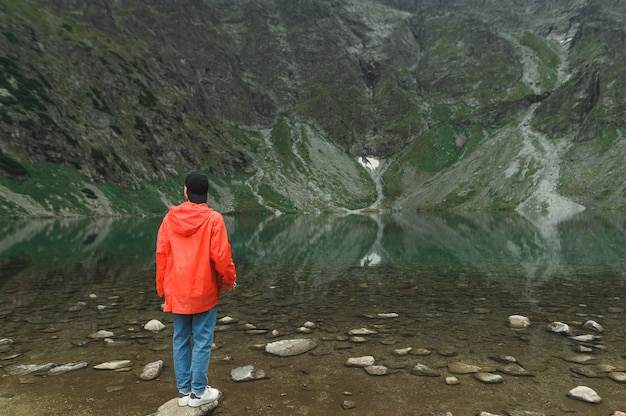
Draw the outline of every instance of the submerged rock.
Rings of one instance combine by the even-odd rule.
[[[508,375],[517,376],[524,376],[531,377],[534,375],[520,365],[516,363],[510,363],[497,369],[498,371]]]
[[[356,328],[358,329],[354,329],[350,330],[348,334],[352,336],[358,336],[375,334],[379,333],[377,331],[368,329],[366,328]]]
[[[511,315],[508,319],[508,323],[510,328],[517,329],[523,329],[528,328],[531,324],[530,319],[524,316],[520,315]]]
[[[572,331],[570,326],[564,323],[560,322],[552,322],[547,325],[547,329],[552,332],[567,336],[571,336],[572,335]]]
[[[89,335],[90,338],[95,339],[101,339],[110,338],[114,336],[114,333],[110,331],[104,330],[100,330],[96,332]]]
[[[590,331],[597,332],[603,332],[604,328],[598,323],[597,322],[592,320],[588,320],[583,324],[583,328],[584,328]]]

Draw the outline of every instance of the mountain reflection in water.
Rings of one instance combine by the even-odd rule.
[[[323,215],[243,216],[225,217],[241,284],[263,287],[306,281],[315,287],[342,277],[343,271],[356,267],[364,268],[362,277],[367,280],[367,268],[375,267],[402,270],[404,275],[419,276],[421,272],[433,272],[443,279],[465,274],[523,278],[530,283],[581,275],[603,274],[621,278],[626,277],[626,217],[612,213],[600,214],[582,213],[555,228],[557,235],[547,235],[517,214],[495,215],[476,213],[471,216],[411,213],[385,216],[347,215]],[[0,290],[48,278],[52,275],[63,275],[64,284],[98,282],[121,283],[152,278],[154,264],[154,243],[161,218],[109,218],[94,220],[29,220],[0,223]]]
[[[226,216],[238,277],[238,289],[221,300],[220,313],[235,317],[240,322],[216,336],[226,346],[217,352],[236,356],[240,364],[270,360],[248,346],[266,339],[250,337],[243,328],[249,323],[288,336],[309,319],[318,326],[313,336],[323,341],[316,354],[299,357],[298,364],[307,370],[293,374],[288,366],[273,366],[275,389],[295,388],[286,397],[303,390],[289,378],[305,374],[360,389],[370,382],[343,367],[344,354],[373,355],[402,373],[375,387],[393,400],[407,400],[406,414],[411,414],[411,406],[441,405],[459,415],[472,403],[474,414],[491,406],[501,408],[522,401],[526,412],[541,401],[550,413],[589,405],[569,402],[565,392],[585,380],[572,379],[572,364],[562,357],[572,353],[573,341],[545,330],[548,321],[578,322],[576,334],[586,319],[596,319],[606,328],[597,350],[600,361],[626,371],[623,347],[626,335],[622,322],[626,296],[626,215],[581,213],[566,221],[542,229],[518,215],[475,213],[465,216],[449,214],[341,215]],[[141,389],[151,402],[134,402],[143,414],[156,409],[171,389],[171,315],[162,313],[154,284],[154,246],[160,218],[122,218],[118,219],[9,221],[0,225],[0,338],[15,340],[13,346],[4,346],[3,364],[68,363],[83,357],[94,364],[103,357],[140,356],[144,362],[163,358],[169,367],[160,384],[136,384],[136,377],[76,371],[83,387],[94,386],[93,397],[118,406],[121,399],[97,388],[103,383]],[[537,375],[532,381],[508,379],[501,389],[475,388],[466,377],[452,392],[439,382],[418,380],[410,372],[418,361],[442,370],[454,360],[489,365],[493,355],[514,356]],[[605,376],[592,381],[604,400],[595,410],[610,415],[623,400],[623,386]],[[31,389],[15,377],[0,378],[0,390],[6,389],[20,412],[29,403],[21,396]],[[89,333],[110,328],[127,348],[109,348],[100,342],[84,343]],[[378,332],[368,343],[350,345],[347,335],[352,328],[376,327]],[[440,352],[429,357],[394,357],[391,350],[400,347],[426,348]],[[522,332],[506,327],[508,316],[518,314],[530,317],[533,326]],[[139,333],[142,324],[154,318],[165,320],[166,330],[156,335]],[[213,370],[226,390],[244,389],[223,383],[230,367],[217,365]],[[251,403],[239,400],[223,404],[238,415]],[[54,383],[41,381],[48,398],[62,396]],[[363,409],[376,404],[362,397]],[[72,377],[66,377],[57,386],[61,390]],[[47,414],[66,414],[62,407]],[[330,406],[325,399],[313,406]]]

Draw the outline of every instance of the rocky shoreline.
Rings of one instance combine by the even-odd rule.
[[[512,354],[496,354],[473,359],[451,347],[431,348],[407,345],[408,337],[397,336],[397,330],[402,331],[402,315],[393,311],[361,316],[358,320],[366,325],[339,331],[334,325],[308,320],[288,331],[261,326],[226,315],[221,317],[216,328],[216,338],[232,345],[235,338],[239,341],[237,359],[228,353],[221,354],[227,347],[216,343],[210,373],[221,364],[226,364],[220,382],[223,386],[228,373],[229,391],[239,385],[271,381],[280,365],[296,366],[287,371],[302,372],[302,364],[282,363],[277,367],[276,360],[297,360],[300,356],[313,361],[312,372],[316,365],[328,365],[329,360],[349,371],[351,378],[367,377],[376,380],[391,376],[381,383],[393,384],[395,374],[428,380],[431,385],[439,381],[438,389],[451,389],[477,382],[488,389],[492,386],[541,378],[546,370],[535,368],[528,369]],[[133,375],[136,384],[160,380],[171,361],[167,337],[163,337],[171,328],[157,319],[151,319],[139,328],[139,321],[117,334],[115,328],[98,330],[84,336],[84,340],[74,340],[72,346],[74,355],[90,355],[77,353],[95,343],[104,348],[114,348],[116,359],[102,360],[92,354],[89,360],[76,360],[63,363],[48,362],[39,364],[32,358],[45,355],[23,350],[19,339],[0,338],[0,356],[3,376],[0,391],[0,409],[21,409],[20,404],[11,402],[25,399],[5,393],[17,385],[65,383],[71,375],[91,371]],[[606,356],[607,346],[604,342],[605,328],[595,320],[588,319],[569,323],[550,321],[542,330],[566,341],[569,351],[558,358],[567,364],[568,372],[562,378],[570,378],[572,387],[560,393],[563,397],[589,407],[590,412],[603,401],[601,388],[587,386],[586,381],[608,380],[622,386],[626,383],[626,361],[613,362]],[[221,406],[222,395],[218,401],[196,409],[179,407],[176,399],[167,400],[147,415],[154,416],[198,416],[212,413]],[[551,413],[513,403],[498,413],[486,405],[475,414],[482,416],[541,415],[547,416]],[[521,340],[528,335],[527,331],[535,325],[526,316],[512,315],[501,325]],[[359,414],[369,414],[367,409],[352,391],[344,390],[339,393],[342,399],[335,407],[345,410],[358,409]],[[136,348],[131,351],[131,345],[142,345],[164,356],[160,359],[144,363],[130,357],[137,356]],[[118,385],[106,384],[106,394],[116,394],[128,388],[128,376],[123,376],[126,380]],[[447,410],[443,412],[419,413],[424,415],[449,416],[465,414]],[[625,416],[624,409],[610,409],[612,416]],[[46,328],[45,334],[56,334],[55,328]],[[159,347],[155,347],[151,334],[158,338]],[[369,350],[373,353],[364,355],[353,354]],[[242,363],[244,349],[248,362]],[[343,370],[334,367],[328,374]],[[259,361],[271,366],[266,369]],[[354,371],[362,371],[363,377]],[[46,414],[62,414],[53,411]],[[486,314],[487,310],[475,312]]]

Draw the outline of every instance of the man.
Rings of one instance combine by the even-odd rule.
[[[207,206],[208,178],[202,174],[194,172],[187,175],[184,188],[185,203],[170,207],[159,228],[156,246],[156,288],[159,296],[164,297],[163,312],[173,312],[174,321],[173,346],[174,370],[179,396],[179,405],[196,407],[216,401],[220,391],[209,386],[207,377],[217,313],[217,307],[222,287],[228,292],[236,287],[236,273],[224,220],[220,214]]]

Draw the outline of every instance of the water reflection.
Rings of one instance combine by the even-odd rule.
[[[346,215],[312,216],[239,216],[226,218],[235,257],[241,278],[254,284],[275,285],[280,277],[295,281],[308,280],[318,285],[341,276],[341,271],[356,267],[392,267],[417,271],[435,271],[442,276],[462,273],[523,276],[533,282],[584,274],[601,273],[624,277],[626,272],[626,216],[584,212],[558,226],[555,233],[546,234],[518,215],[494,215],[475,213],[470,216],[414,213],[388,216]],[[129,275],[128,269],[139,270],[149,269],[153,263],[154,240],[160,219],[129,218],[123,219],[41,220],[6,222],[0,225],[0,288],[12,279],[35,279],[54,270],[68,270],[80,268],[81,273],[71,272],[65,277],[89,281],[116,280]],[[277,267],[290,270],[290,275],[271,273]]]
[[[626,215],[581,213],[546,233],[516,213],[493,215],[479,213],[469,215],[418,213],[376,216],[350,214],[319,216],[226,216],[240,283],[236,292],[224,297],[221,309],[245,323],[290,334],[307,319],[320,324],[314,336],[325,339],[327,349],[319,353],[330,360],[345,349],[353,348],[340,338],[352,328],[374,325],[380,332],[376,341],[367,343],[360,353],[384,358],[398,369],[410,369],[418,357],[390,358],[391,345],[443,349],[449,347],[465,361],[486,363],[491,355],[513,355],[538,374],[534,382],[511,383],[497,394],[487,396],[482,403],[509,403],[515,393],[525,398],[540,394],[563,398],[570,385],[570,363],[555,358],[572,352],[568,339],[545,331],[545,321],[598,319],[607,329],[603,339],[602,361],[626,369],[621,355],[626,336],[622,323],[626,290]],[[160,218],[20,221],[0,223],[0,338],[15,338],[18,352],[29,351],[15,362],[68,362],[77,358],[74,346],[95,330],[113,329],[134,346],[134,354],[146,354],[147,344],[155,359],[170,349],[168,334],[138,335],[139,324],[163,315],[154,288],[154,245]],[[258,359],[247,347],[252,338],[234,329],[219,337],[230,340],[242,362]],[[509,315],[530,314],[534,326],[522,333],[511,331],[504,323]],[[623,401],[623,392],[604,377],[602,386],[605,407]],[[111,354],[104,345],[92,343],[80,352],[90,359]],[[462,409],[476,391],[471,388],[463,394],[452,394],[445,399]],[[434,397],[442,392],[440,383],[422,383],[419,397]],[[372,321],[371,314],[397,312],[397,320]],[[426,364],[445,368],[448,361],[435,353]],[[42,343],[42,332],[54,331],[54,342]],[[337,368],[325,361],[321,368]],[[550,409],[563,409],[560,401]],[[5,377],[6,386],[17,382]],[[123,382],[135,385],[133,377]],[[87,385],[100,383],[94,378]],[[311,360],[326,360],[316,355]],[[405,382],[399,389],[413,385]]]

